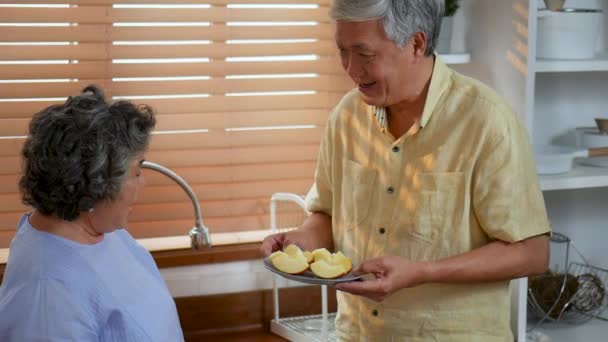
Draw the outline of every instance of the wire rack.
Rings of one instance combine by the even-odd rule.
[[[530,279],[528,291],[528,309],[531,317],[537,320],[530,330],[534,329],[544,322],[558,322],[572,324],[581,324],[595,318],[607,320],[601,316],[608,306],[608,270],[590,265],[582,254],[574,245],[570,238],[560,233],[552,233],[551,242],[565,246],[565,259],[563,271],[555,270],[550,271],[545,274]],[[570,262],[570,249],[574,250],[583,262]]]
[[[321,298],[322,310],[321,314],[305,316],[282,318],[280,316],[279,286],[278,284],[279,276],[273,274],[273,292],[274,318],[271,322],[271,331],[276,334],[290,341],[303,342],[323,342],[336,341],[334,320],[336,313],[328,313],[328,307],[327,286],[321,284]],[[299,226],[309,214],[305,208],[305,203],[303,197],[299,195],[290,193],[276,193],[272,195],[270,202],[270,224],[273,233],[289,231]]]

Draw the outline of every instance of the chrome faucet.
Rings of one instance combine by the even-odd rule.
[[[195,226],[190,230],[189,234],[191,241],[191,248],[197,250],[203,247],[211,247],[212,243],[210,238],[209,229],[202,223],[202,215],[197,196],[187,182],[178,175],[169,169],[161,165],[147,161],[142,162],[142,168],[152,169],[165,175],[173,180],[180,185],[181,188],[187,193],[191,200],[194,208],[195,220]]]

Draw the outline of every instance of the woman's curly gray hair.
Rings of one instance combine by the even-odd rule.
[[[116,199],[128,172],[130,163],[137,154],[146,150],[151,132],[155,125],[155,117],[151,108],[145,105],[137,106],[125,100],[110,104],[105,101],[103,91],[95,86],[88,86],[82,90],[81,94],[69,98],[64,104],[51,106],[34,115],[29,126],[29,134],[22,151],[23,159],[23,174],[19,183],[24,203],[35,208],[45,215],[53,215],[64,220],[73,221],[79,217],[80,212],[89,210],[99,201]]]

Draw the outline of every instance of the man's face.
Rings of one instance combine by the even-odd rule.
[[[400,49],[395,43],[387,38],[380,20],[358,22],[346,21],[337,21],[336,26],[335,40],[338,47],[343,68],[357,85],[363,100],[370,105],[386,107],[400,102],[407,97],[407,89],[405,85],[411,72],[411,67],[414,51],[411,41],[407,42],[404,48]]]

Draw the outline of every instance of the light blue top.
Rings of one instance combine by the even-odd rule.
[[[174,302],[149,252],[138,244],[126,230],[120,229],[105,235],[103,241],[94,245],[83,245],[33,228],[28,221],[29,215],[24,215],[20,221],[17,233],[11,244],[8,264],[0,292],[0,342],[45,341],[156,341],[160,342],[183,341],[183,336]]]

